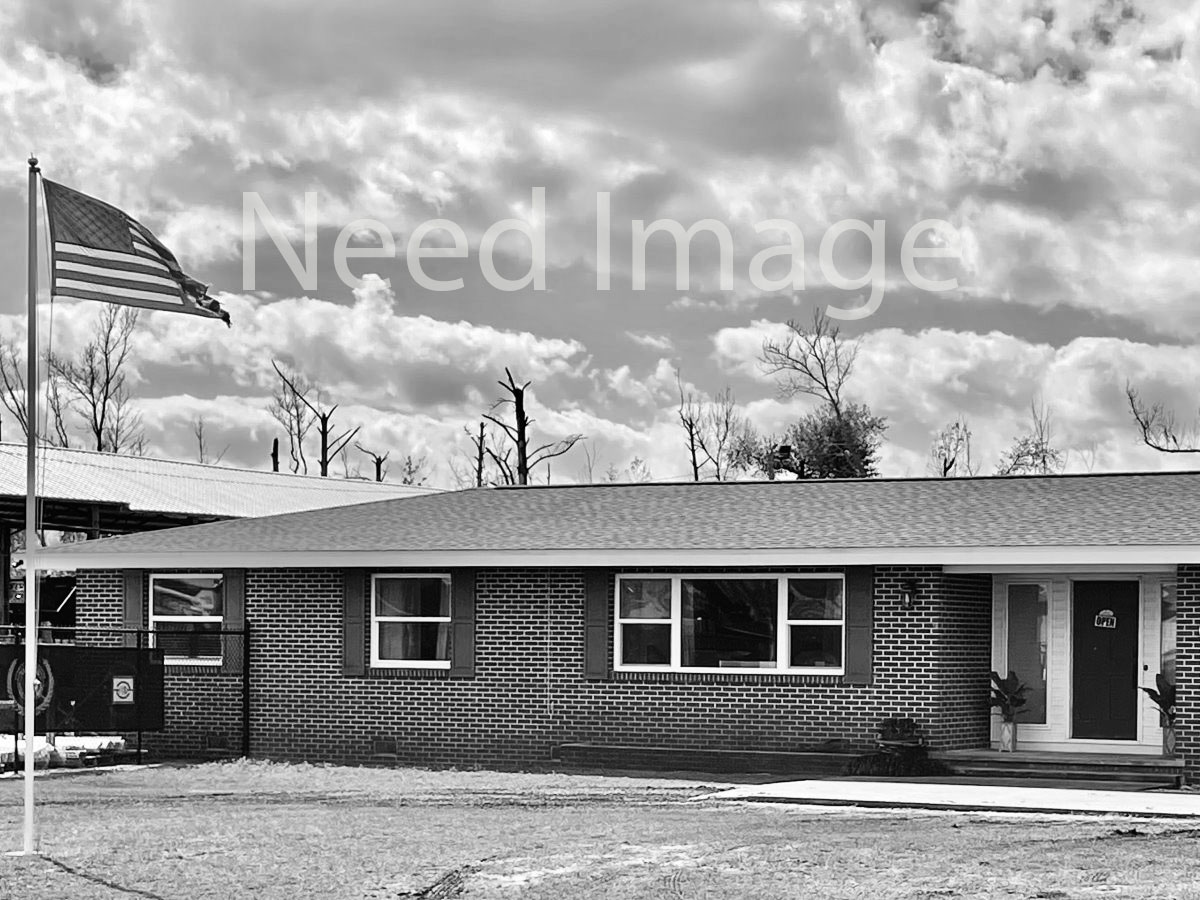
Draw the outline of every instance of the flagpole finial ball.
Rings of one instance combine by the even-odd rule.
[[[38,166],[38,159],[31,154],[29,158],[28,162],[30,169],[36,170]]]

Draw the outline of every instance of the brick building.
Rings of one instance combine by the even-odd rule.
[[[1191,653],[1200,645],[1200,473],[1005,478],[615,485],[481,489],[179,528],[71,545],[45,554],[43,565],[76,569],[79,623],[167,630],[167,730],[156,738],[166,749],[184,750],[237,716],[237,683],[249,684],[250,749],[253,756],[345,762],[365,761],[382,738],[408,763],[521,765],[550,759],[564,747],[593,745],[630,758],[639,750],[777,752],[870,744],[881,718],[915,717],[930,745],[945,750],[987,748],[998,740],[998,722],[988,708],[989,671],[1016,671],[1032,691],[1018,731],[1022,747],[1052,751],[1161,755],[1163,735],[1156,707],[1139,690],[1161,672],[1179,687],[1178,751],[1192,772],[1200,765],[1200,668]],[[250,672],[204,631],[244,624],[251,632]]]

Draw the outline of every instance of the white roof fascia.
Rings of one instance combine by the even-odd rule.
[[[173,550],[87,553],[85,541],[76,548],[36,554],[36,569],[53,571],[82,569],[285,568],[305,569],[354,567],[373,568],[428,566],[577,568],[582,567],[688,566],[717,567],[780,567],[844,565],[924,565],[945,567],[947,571],[983,573],[1000,571],[1006,567],[1040,568],[1087,567],[1097,571],[1116,568],[1126,571],[1200,563],[1200,545],[958,547],[755,549],[531,549],[321,551],[317,550],[263,551]]]

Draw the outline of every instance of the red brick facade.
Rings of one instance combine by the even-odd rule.
[[[224,736],[234,751],[240,750],[243,717],[241,676],[222,673],[218,668],[167,666],[164,673],[165,715],[168,730],[158,733],[145,733],[142,737],[142,747],[155,754],[167,756],[191,756],[202,750],[210,736]],[[77,606],[76,625],[80,631],[79,640],[91,644],[121,646],[125,641],[123,580],[121,571],[80,571],[77,575]],[[148,586],[143,594],[143,604],[148,604]]]
[[[878,567],[874,580],[873,682],[847,686],[839,676],[743,674],[613,673],[601,680],[585,679],[585,578],[580,569],[479,570],[476,591],[475,676],[456,679],[443,670],[371,670],[359,678],[343,673],[343,578],[341,570],[251,570],[246,573],[245,608],[251,631],[251,752],[254,756],[341,762],[364,761],[377,737],[395,739],[402,761],[421,764],[520,765],[549,759],[558,745],[573,742],[788,752],[835,739],[866,748],[881,718],[911,715],[936,748],[970,748],[988,745],[991,577],[946,575],[938,568]],[[240,743],[240,678],[213,669],[168,667],[165,735],[146,736],[147,747],[169,753],[195,753],[204,734],[226,731],[234,748]],[[121,572],[79,572],[78,593],[79,627],[121,627],[123,605]],[[912,609],[902,608],[902,585],[912,579],[919,585]]]
[[[1200,779],[1200,724],[1193,715],[1189,716],[1188,711],[1200,708],[1200,566],[1180,565],[1177,571],[1177,620],[1176,671],[1177,693],[1177,755],[1187,762],[1189,781]]]

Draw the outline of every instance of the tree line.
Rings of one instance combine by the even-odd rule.
[[[765,339],[757,361],[763,373],[774,377],[781,399],[805,397],[814,402],[809,411],[776,432],[759,431],[739,407],[729,386],[710,396],[701,394],[676,371],[677,404],[674,415],[681,434],[682,461],[691,480],[868,478],[878,476],[879,455],[890,423],[852,396],[849,387],[861,347],[860,340],[846,338],[835,323],[817,311],[810,321],[788,320],[784,337]],[[46,421],[40,432],[44,444],[135,455],[146,453],[146,434],[129,385],[131,339],[139,317],[137,309],[103,305],[87,342],[75,354],[51,353],[47,359]],[[269,456],[273,470],[329,477],[339,461],[342,476],[421,485],[432,476],[428,456],[407,451],[393,459],[392,449],[365,445],[358,438],[362,426],[341,423],[339,408],[317,382],[298,367],[272,359],[276,379],[268,409],[284,437],[273,439]],[[550,441],[537,437],[530,414],[531,384],[505,367],[497,398],[474,425],[464,427],[465,446],[448,458],[450,473],[460,488],[550,482],[552,464],[580,444],[585,465],[568,481],[648,482],[654,477],[644,459],[635,457],[622,467],[610,463],[602,472],[595,452],[578,433]],[[1028,423],[1001,455],[994,475],[1055,474],[1065,471],[1069,453],[1056,444],[1050,409],[1035,400],[1030,406]],[[1200,453],[1200,427],[1183,428],[1164,404],[1145,402],[1136,386],[1125,385],[1126,402],[1144,444],[1163,453]],[[982,474],[968,418],[959,416],[936,432],[928,452],[927,473],[936,477],[961,477]],[[8,419],[26,433],[24,358],[11,338],[0,343],[0,401]],[[190,422],[199,463],[219,463],[229,447],[214,453],[203,415]],[[1096,458],[1094,447],[1080,453],[1084,468],[1090,471]]]

